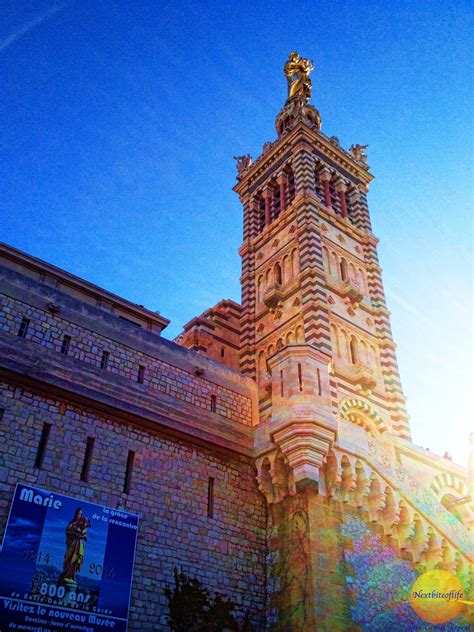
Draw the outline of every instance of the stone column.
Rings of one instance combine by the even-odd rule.
[[[262,193],[262,196],[265,202],[265,225],[267,228],[270,224],[271,218],[270,214],[271,210],[271,201],[273,194],[272,190],[268,187],[265,187]]]
[[[284,213],[286,209],[286,195],[288,180],[286,174],[280,174],[277,178],[277,183],[279,184],[280,192],[280,205],[281,213]]]
[[[347,186],[345,182],[340,179],[336,186],[336,190],[339,194],[341,206],[341,214],[343,218],[348,218],[348,213],[346,200],[346,196]]]
[[[324,184],[324,191],[325,203],[327,207],[331,208],[332,204],[331,203],[330,188],[329,183],[331,179],[331,174],[328,169],[324,169],[320,174],[320,179]]]

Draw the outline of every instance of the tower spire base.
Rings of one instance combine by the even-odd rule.
[[[305,96],[297,95],[288,98],[283,107],[277,116],[275,124],[278,136],[280,136],[285,132],[289,131],[299,123],[302,122],[310,127],[314,127],[319,130],[322,124],[320,113],[314,106],[310,104]]]

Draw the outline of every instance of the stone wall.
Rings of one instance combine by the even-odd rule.
[[[269,510],[269,523],[267,569],[268,600],[267,605],[267,625],[270,632],[286,632],[290,630],[301,632],[316,630],[323,632],[343,632],[347,630],[358,630],[356,626],[352,627],[349,592],[346,585],[346,577],[350,571],[344,555],[347,542],[339,531],[343,520],[343,512],[339,506],[330,503],[313,489],[309,487],[271,506]]]
[[[229,596],[236,602],[241,616],[249,609],[257,630],[264,628],[264,590],[265,512],[263,499],[256,487],[254,469],[248,458],[226,455],[148,430],[64,401],[45,397],[27,389],[4,382],[0,386],[0,407],[4,410],[0,428],[0,528],[3,533],[15,483],[27,483],[115,508],[120,505],[127,511],[139,514],[140,520],[131,604],[129,631],[136,632],[166,630],[167,607],[163,589],[167,583],[172,583],[174,566],[200,580],[209,588]],[[80,480],[87,436],[96,438],[88,483]],[[44,421],[52,425],[41,469],[33,467]],[[122,493],[128,450],[136,451],[130,494]],[[214,477],[214,517],[210,518],[207,511],[209,477]]]
[[[215,413],[241,424],[252,425],[252,402],[248,395],[226,386],[224,380],[207,378],[203,370],[199,376],[193,372],[192,355],[188,353],[187,368],[161,360],[160,355],[170,346],[180,350],[178,346],[164,340],[156,334],[142,330],[113,316],[106,315],[80,301],[10,271],[0,269],[0,281],[4,289],[1,295],[0,331],[17,336],[22,318],[26,317],[30,322],[24,339],[33,341],[44,347],[59,352],[65,335],[71,337],[67,356],[100,368],[103,350],[108,353],[107,372],[138,382],[139,367],[143,367],[143,386],[166,394],[201,408],[209,410],[211,406],[211,397],[215,396]],[[53,314],[48,311],[48,300],[53,298],[59,313]],[[227,370],[223,367],[218,367],[217,371],[224,375]]]

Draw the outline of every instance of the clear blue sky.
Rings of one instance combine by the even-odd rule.
[[[369,162],[376,177],[369,196],[374,231],[381,239],[380,256],[404,388],[408,397],[415,442],[441,453],[447,450],[466,463],[470,408],[471,244],[472,172],[467,157],[472,151],[472,97],[470,89],[471,10],[469,2],[360,0],[201,2],[134,0],[78,0],[69,2],[5,0],[0,7],[0,65],[3,78],[1,113],[3,140],[0,193],[2,198],[1,239],[172,319],[167,335],[172,338],[186,321],[223,297],[239,300],[241,210],[237,196],[230,190],[235,181],[234,154],[259,154],[263,143],[275,138],[274,119],[287,94],[281,66],[292,49],[315,60],[313,101],[322,114],[324,132],[337,135],[346,149],[352,143],[369,144]]]

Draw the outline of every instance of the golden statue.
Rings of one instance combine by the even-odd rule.
[[[307,59],[301,58],[297,52],[291,52],[289,58],[284,67],[284,73],[287,78],[288,84],[288,99],[297,96],[302,96],[308,100],[311,96],[311,88],[312,86],[309,74],[314,68],[314,63]]]

